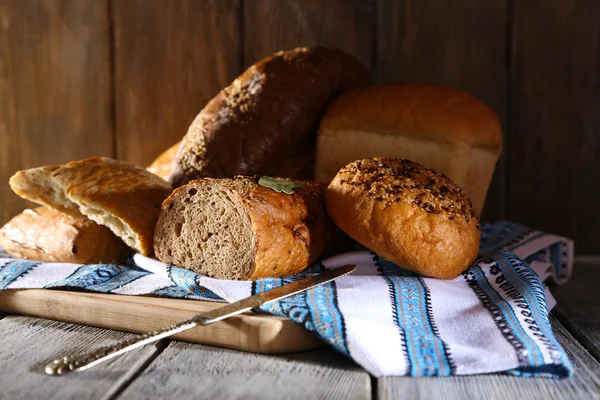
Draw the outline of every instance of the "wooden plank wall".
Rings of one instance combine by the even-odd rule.
[[[418,81],[452,85],[471,92],[495,109],[502,121],[506,147],[494,177],[483,220],[507,219],[574,238],[579,254],[600,254],[600,163],[595,158],[600,149],[600,21],[600,3],[594,0],[560,1],[461,0],[456,2],[389,0],[0,0],[0,222],[6,221],[26,205],[9,190],[6,180],[18,169],[81,158],[97,153],[144,165],[184,135],[191,121],[210,98],[257,59],[281,49],[318,44],[337,46],[357,56],[370,69],[375,82]]]

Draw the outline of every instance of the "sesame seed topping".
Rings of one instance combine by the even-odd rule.
[[[478,223],[477,216],[471,202],[462,189],[446,176],[436,171],[406,159],[388,158],[375,158],[356,161],[341,169],[338,175],[341,179],[339,181],[341,185],[348,185],[365,192],[366,196],[375,196],[375,200],[382,202],[385,207],[397,202],[402,202],[416,206],[427,213],[445,215],[450,220],[454,220],[459,217],[468,223],[473,219]]]

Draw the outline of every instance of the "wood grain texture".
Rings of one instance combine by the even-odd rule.
[[[598,160],[600,149],[600,26],[600,2],[593,0],[566,2],[558,0],[546,1],[514,1],[513,66],[511,88],[511,131],[509,159],[509,216],[512,220],[532,226],[538,229],[565,235],[575,239],[575,251],[579,254],[600,254],[598,239],[600,232],[600,168]]]
[[[315,351],[275,357],[217,349],[200,345],[177,342],[172,342],[154,361],[123,393],[120,399],[170,398],[185,399],[197,398],[198,394],[207,399],[344,399],[371,399],[370,378],[367,373],[345,358],[331,350]]]
[[[174,2],[159,0],[120,0],[113,2],[113,12],[115,47],[115,86],[117,145],[117,154],[120,159],[144,166],[148,165],[165,150],[183,137],[192,121],[208,101],[233,80],[240,73],[239,58],[239,0],[183,0]]]
[[[470,92],[492,108],[498,115],[503,125],[503,131],[506,139],[507,106],[507,69],[505,60],[507,44],[507,20],[506,0],[481,1],[477,0],[466,0],[459,3],[433,0],[418,1],[404,0],[377,0],[377,56],[376,60],[378,81],[382,83],[397,82],[411,82],[447,85]],[[496,169],[487,198],[482,217],[485,222],[504,218],[505,198],[505,151]]]
[[[404,378],[398,377],[378,379],[378,391],[380,399],[433,399],[448,400],[487,399],[491,400],[520,399],[559,400],[574,399],[600,399],[600,366],[555,318],[551,318],[555,334],[574,366],[575,371],[572,377],[560,380],[540,378],[527,378],[496,374],[473,376],[465,376],[446,378]]]
[[[0,310],[16,314],[43,318],[135,333],[144,333],[165,327],[188,319],[198,314],[221,307],[224,303],[190,300],[160,298],[156,297],[74,292],[69,291],[25,289],[0,291]],[[313,334],[300,325],[286,318],[274,316],[245,313],[202,328],[189,330],[173,336],[174,339],[260,353],[283,353],[323,347],[324,343]]]
[[[600,361],[600,292],[597,287],[600,280],[600,256],[594,259],[577,260],[574,266],[572,279],[567,285],[552,288],[552,293],[558,303],[555,314],[561,322],[580,343],[593,354],[596,359]]]
[[[369,69],[372,61],[374,27],[373,12],[374,0],[329,0],[325,2],[318,0],[245,0],[243,4],[244,18],[244,28],[243,33],[244,41],[243,68],[247,68],[258,60],[275,52],[305,45],[319,45],[332,46],[348,52],[358,58]]]
[[[123,375],[130,374],[133,368],[139,368],[139,360],[147,360],[153,356],[156,351],[156,346],[146,346],[86,371],[57,378],[43,374],[44,365],[56,358],[75,352],[86,351],[121,340],[131,335],[118,332],[28,317],[10,316],[0,320],[0,334],[3,344],[0,348],[0,374],[1,378],[0,399],[101,399]]]
[[[18,170],[46,164],[58,164],[95,155],[113,156],[113,134],[111,112],[111,97],[109,45],[109,25],[106,0],[88,2],[65,0],[42,0],[38,1],[0,0],[0,225],[26,207],[26,202],[13,194],[8,185],[8,178]]]

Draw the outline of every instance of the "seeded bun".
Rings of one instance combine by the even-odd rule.
[[[401,267],[428,277],[443,279],[453,279],[469,267],[477,256],[480,239],[480,228],[477,214],[465,192],[445,175],[406,159],[388,158],[373,158],[355,161],[341,169],[330,184],[326,193],[327,210],[332,219],[345,233],[361,244]]]

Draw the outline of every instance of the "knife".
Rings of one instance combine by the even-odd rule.
[[[49,375],[63,375],[76,371],[83,371],[108,360],[145,345],[198,326],[205,326],[245,312],[265,304],[282,299],[332,281],[340,277],[350,274],[356,269],[356,265],[348,265],[302,279],[255,295],[210,311],[203,314],[196,315],[189,319],[176,324],[121,341],[111,345],[102,347],[92,352],[70,355],[55,360],[46,365],[45,372]]]

